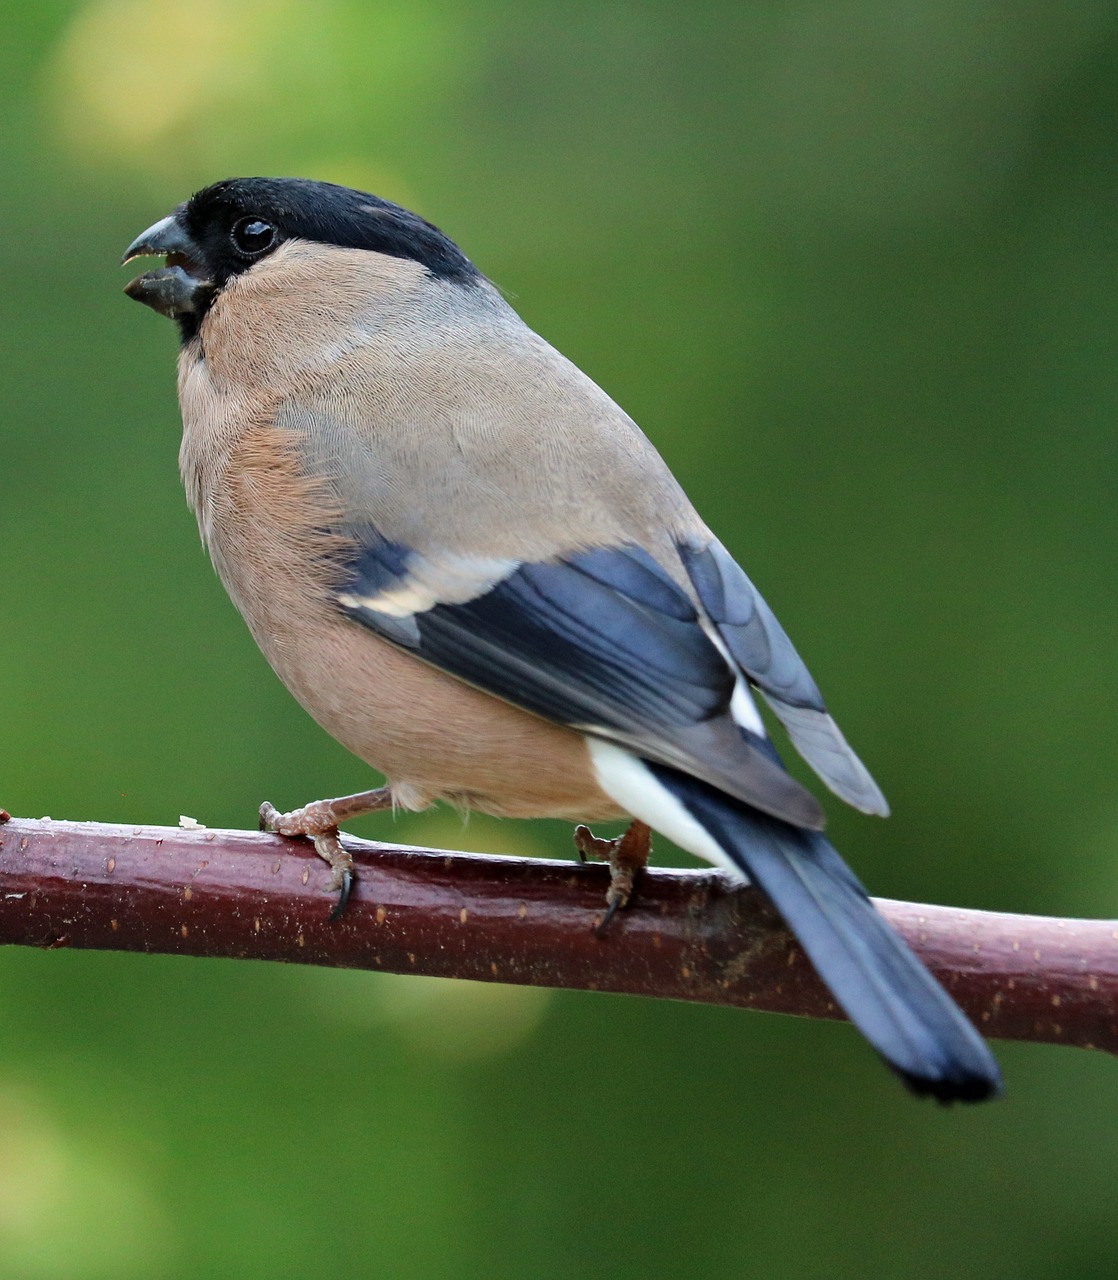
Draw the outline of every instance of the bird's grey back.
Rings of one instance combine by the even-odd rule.
[[[531,560],[592,546],[635,543],[675,560],[672,538],[704,533],[705,527],[647,437],[602,389],[526,325],[486,281],[466,285],[434,278],[411,263],[392,263],[398,287],[389,296],[373,288],[364,308],[340,316],[336,334],[319,343],[317,363],[308,364],[278,407],[277,424],[293,434],[312,474],[327,476],[348,519],[373,522],[382,535],[422,552],[450,546],[462,552]]]

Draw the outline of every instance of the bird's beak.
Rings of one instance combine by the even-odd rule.
[[[146,256],[163,256],[167,259],[165,268],[142,274],[128,283],[124,290],[128,296],[149,306],[161,314],[173,319],[202,309],[213,291],[213,284],[203,263],[199,247],[174,214],[154,224],[134,240],[122,256],[122,265],[136,258]]]

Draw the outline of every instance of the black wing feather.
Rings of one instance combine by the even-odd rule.
[[[884,816],[890,811],[882,793],[829,714],[816,683],[769,606],[724,546],[716,540],[704,545],[681,543],[677,549],[704,609],[734,659],[763,694],[803,757],[836,794],[863,811]]]
[[[826,707],[817,685],[777,619],[745,573],[720,543],[715,540],[703,547],[680,543],[679,552],[704,608],[717,627],[731,654],[759,688],[791,705],[825,711]]]
[[[738,676],[703,630],[693,602],[645,550],[633,546],[589,551],[546,562],[524,563],[479,595],[462,603],[438,604],[402,619],[375,607],[376,595],[407,578],[408,549],[369,533],[348,567],[348,582],[337,598],[344,611],[362,624],[442,670],[544,718],[619,741],[650,758],[693,771],[747,801],[803,826],[823,825],[818,801],[786,774],[763,740],[744,733],[730,720],[729,703]]]

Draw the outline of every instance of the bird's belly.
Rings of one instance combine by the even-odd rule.
[[[282,624],[271,634],[256,637],[274,669],[298,700],[323,728],[364,761],[386,775],[404,806],[419,806],[439,798],[500,816],[599,819],[623,816],[616,804],[599,789],[583,737],[480,692],[397,649],[351,620],[326,616],[309,628],[305,619],[296,635]]]
[[[184,437],[184,479],[216,569],[268,661],[301,704],[324,729],[388,779],[400,804],[416,808],[440,798],[500,816],[597,819],[624,815],[599,787],[584,737],[481,692],[401,651],[336,610],[326,567],[335,548],[324,531],[337,517],[299,469],[288,439],[273,427],[249,423],[226,453],[205,454],[196,447],[197,432],[188,429]]]

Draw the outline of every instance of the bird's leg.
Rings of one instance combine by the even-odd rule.
[[[392,803],[390,787],[385,787],[337,798],[316,801],[283,815],[269,802],[263,802],[259,812],[259,829],[287,836],[305,836],[312,839],[316,851],[332,869],[331,889],[339,892],[339,898],[329,918],[334,921],[342,914],[348,901],[355,876],[353,856],[340,845],[339,825],[353,818],[390,807]]]
[[[585,861],[592,856],[608,862],[610,869],[610,884],[607,894],[607,912],[595,932],[602,934],[618,910],[624,908],[631,898],[637,873],[647,865],[651,852],[651,830],[648,825],[635,819],[622,836],[612,839],[597,838],[586,825],[578,825],[574,832],[574,844],[581,860]]]

